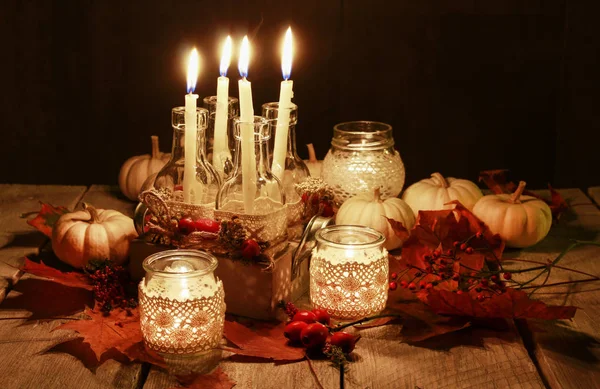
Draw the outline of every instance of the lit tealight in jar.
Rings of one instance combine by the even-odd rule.
[[[326,227],[320,230],[316,234],[317,245],[313,251],[310,266],[310,299],[314,308],[326,309],[333,318],[344,320],[352,320],[379,313],[385,308],[388,292],[388,277],[389,267],[387,250],[382,246],[386,238],[376,230],[367,227],[357,226],[340,225]]]
[[[145,344],[152,350],[167,354],[193,354],[214,349],[222,339],[225,313],[224,293],[222,283],[214,274],[217,264],[217,259],[209,253],[196,250],[168,250],[151,255],[144,260],[143,265],[146,273],[139,286],[140,316],[141,327]]]

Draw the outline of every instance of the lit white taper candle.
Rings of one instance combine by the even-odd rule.
[[[291,104],[291,100],[293,96],[293,81],[289,79],[291,75],[292,59],[292,36],[291,27],[289,27],[285,35],[282,59],[282,72],[284,80],[281,83],[280,90],[279,105],[276,130],[274,143],[273,158],[271,170],[274,175],[283,181],[283,175],[285,168],[285,164],[287,151]]]
[[[221,177],[224,178],[224,166],[226,159],[232,159],[228,145],[228,133],[227,135],[229,103],[228,101],[229,85],[229,79],[226,77],[231,58],[232,42],[228,35],[224,45],[220,65],[220,77],[218,77],[217,92],[217,98],[215,118],[213,156],[213,166]]]
[[[256,191],[256,161],[254,145],[254,114],[252,98],[251,84],[246,78],[248,74],[249,56],[249,42],[247,36],[244,36],[240,50],[240,54],[238,62],[238,69],[242,78],[238,81],[239,91],[240,117],[241,125],[241,141],[243,186],[243,195],[244,209],[246,214],[252,214],[254,209],[254,199]]]
[[[194,47],[189,58],[187,73],[187,90],[188,94],[185,97],[185,149],[184,172],[183,188],[184,202],[194,204],[200,200],[201,194],[199,192],[202,188],[196,178],[197,142],[197,131],[198,125],[196,112],[198,95],[193,93],[195,89],[199,70],[199,56],[197,51]]]

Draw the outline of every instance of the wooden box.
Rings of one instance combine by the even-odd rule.
[[[292,253],[297,244],[292,242],[284,242],[277,248],[273,269],[265,270],[263,266],[244,263],[240,261],[218,256],[219,263],[215,273],[223,282],[227,312],[256,319],[272,319],[282,311],[277,308],[279,301],[295,301],[308,291],[309,283],[308,261],[304,261],[299,268],[298,275],[292,280]],[[138,238],[131,243],[129,270],[133,280],[140,280],[144,275],[142,264],[143,260],[151,254],[169,249],[168,247],[149,243]]]

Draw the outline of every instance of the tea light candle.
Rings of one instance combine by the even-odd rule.
[[[227,36],[224,46],[220,64],[220,75],[217,85],[217,98],[215,118],[214,136],[213,165],[222,178],[224,175],[223,169],[224,165],[224,161],[231,158],[228,146],[228,136],[227,131],[228,125],[229,93],[229,80],[226,76],[230,62],[232,46],[231,38]]]
[[[291,75],[292,59],[292,38],[291,27],[289,27],[285,35],[282,59],[282,73],[284,80],[281,82],[278,114],[273,153],[273,159],[271,171],[277,177],[283,181],[283,174],[285,170],[285,165],[287,150],[291,104],[291,100],[293,96],[293,81],[289,79]]]
[[[209,253],[195,250],[168,250],[151,255],[142,262],[146,273],[139,286],[140,320],[144,341],[149,348],[158,352],[170,354],[190,354],[215,348],[221,340],[223,332],[225,308],[223,287],[222,282],[212,274],[217,265],[217,259]]]
[[[316,233],[317,245],[313,251],[310,266],[310,299],[313,307],[327,310],[335,318],[345,320],[351,320],[375,314],[383,310],[387,300],[389,266],[387,252],[383,246],[385,239],[381,233],[368,227],[335,225],[323,228]]]
[[[256,159],[254,145],[254,114],[252,98],[251,84],[246,78],[248,74],[249,56],[249,42],[247,36],[243,37],[238,64],[238,68],[241,78],[238,83],[239,89],[240,118],[241,124],[241,135],[242,169],[242,190],[243,194],[244,210],[246,214],[252,214],[254,209],[254,199],[256,191]]]

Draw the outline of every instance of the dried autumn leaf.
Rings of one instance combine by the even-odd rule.
[[[42,207],[40,211],[35,218],[28,220],[27,223],[37,229],[45,235],[50,238],[52,237],[52,229],[55,224],[62,215],[69,212],[67,208],[63,206],[55,207],[52,205],[47,203],[41,202]]]
[[[481,301],[476,300],[474,294],[465,293],[459,294],[442,290],[435,290],[430,292],[427,297],[427,303],[433,312],[443,315],[451,315],[484,318],[519,318],[552,320],[561,319],[569,319],[574,316],[577,308],[573,306],[550,306],[538,300],[533,300],[528,297],[527,293],[517,290],[508,287],[505,292],[501,294],[493,294],[492,296]]]
[[[103,355],[111,350],[115,349],[123,353],[132,346],[142,341],[142,336],[139,321],[139,312],[136,308],[131,310],[129,315],[126,310],[118,309],[111,311],[110,315],[106,316],[102,313],[87,308],[84,313],[91,318],[88,320],[80,320],[72,321],[61,325],[54,329],[75,330],[83,337],[84,342],[88,344],[96,356],[98,360],[102,360]]]
[[[287,339],[283,336],[284,323],[274,326],[265,327],[265,326],[255,331],[236,321],[226,320],[224,328],[224,334],[227,340],[234,344],[238,348],[228,347],[223,347],[224,350],[240,355],[276,361],[283,361],[288,362],[300,360],[304,358],[304,349],[292,347],[287,344]]]
[[[56,344],[45,350],[41,353],[57,353],[57,352],[70,354],[78,359],[83,363],[85,367],[89,369],[93,372],[106,361],[110,359],[114,359],[123,363],[129,362],[129,359],[122,354],[118,350],[113,349],[106,353],[104,353],[101,360],[98,359],[95,353],[91,349],[89,344],[84,342],[83,338],[75,338],[77,339],[72,339]]]
[[[63,272],[47,265],[42,262],[38,263],[25,258],[25,262],[21,270],[24,272],[32,274],[41,277],[49,279],[59,284],[71,287],[82,288],[88,290],[92,290],[93,288],[88,277],[84,274],[76,271],[68,272]]]
[[[407,240],[410,234],[409,230],[400,222],[386,217],[386,218],[388,222],[392,228],[396,236],[402,240],[403,241]]]
[[[132,361],[145,362],[160,367],[167,368],[167,364],[161,355],[149,349],[144,345],[143,341],[131,345],[127,348],[120,348],[120,351]]]
[[[21,279],[15,286],[9,295],[0,306],[0,310],[25,310],[32,313],[27,320],[43,320],[67,316],[83,311],[86,306],[94,306],[93,292],[82,288],[68,286],[58,283],[41,279],[28,278],[26,279]]]
[[[187,376],[177,376],[178,381],[183,384],[185,388],[194,389],[230,389],[236,385],[236,382],[230,379],[228,375],[219,367],[209,374],[201,375],[194,374]],[[182,387],[174,387],[170,389],[177,389]]]

